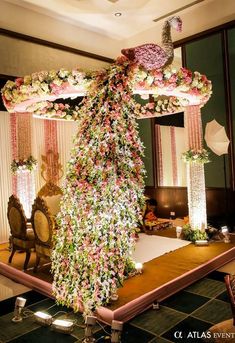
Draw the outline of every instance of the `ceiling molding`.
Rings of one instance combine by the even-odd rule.
[[[153,22],[157,22],[161,20],[171,16],[177,13],[177,14],[182,11],[198,4],[202,2],[204,2],[204,0],[196,0],[194,1],[189,4],[179,8],[173,11],[169,12],[166,14],[160,17],[154,19]]]
[[[114,60],[108,57],[92,53],[82,50],[63,45],[49,41],[38,38],[20,33],[4,29],[5,28],[0,28],[0,35],[2,35],[21,40],[26,41],[37,44],[49,47],[56,49],[65,51],[70,52],[75,54],[93,59],[94,59],[109,63],[113,63],[115,61]]]

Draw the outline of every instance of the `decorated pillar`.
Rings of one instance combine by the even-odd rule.
[[[28,218],[31,216],[31,212],[32,204],[34,200],[35,196],[35,175],[30,172],[34,169],[36,162],[31,155],[31,113],[12,113],[11,116],[11,137],[12,153],[13,161],[11,167],[13,172],[12,183],[13,194],[15,194],[19,199],[24,209],[25,213]]]
[[[55,120],[44,120],[45,144],[45,156],[41,156],[44,163],[42,167],[42,175],[45,180],[54,184],[57,185],[59,180],[59,169],[60,171],[59,164],[58,144],[57,135],[57,121]]]
[[[193,105],[185,107],[185,124],[187,137],[188,147],[189,150],[184,154],[187,167],[187,192],[188,200],[189,220],[190,226],[194,229],[198,229],[204,231],[207,226],[206,200],[205,183],[204,166],[206,153],[202,145],[202,128],[200,106],[198,105]]]
[[[62,166],[59,160],[58,146],[57,133],[57,122],[54,120],[44,120],[44,129],[45,151],[45,155],[42,155],[41,175],[46,182],[43,186],[38,193],[39,196],[44,197],[48,197],[56,195],[62,194],[62,189],[58,186],[59,180],[63,175]]]

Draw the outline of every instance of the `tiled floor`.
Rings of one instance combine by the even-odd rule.
[[[191,342],[202,342],[201,334],[214,324],[233,317],[232,315],[223,279],[226,274],[219,272],[213,272],[205,278],[199,281],[161,303],[158,310],[150,309],[135,318],[131,321],[125,324],[122,337],[122,343],[148,343]],[[61,306],[56,306],[53,300],[33,291],[22,289],[23,295],[27,300],[26,305],[27,309],[34,312],[40,310],[48,311],[51,315],[64,316],[76,321],[76,325],[72,335],[66,335],[53,331],[47,327],[41,327],[35,323],[32,317],[28,311],[29,316],[20,323],[13,323],[12,320],[15,300],[15,296],[1,301],[0,308],[0,343],[4,342],[19,343],[27,342],[31,343],[68,342],[82,342],[84,335],[84,324],[82,315],[76,314]],[[106,326],[104,331],[101,327],[97,326],[95,330],[95,335],[97,342],[101,343],[110,342],[110,328]],[[13,295],[19,295],[20,285],[15,285],[17,292]],[[0,282],[5,282],[4,278],[0,278]],[[9,284],[14,288],[12,280]],[[57,313],[61,311],[66,313]],[[179,334],[182,338],[178,338]]]

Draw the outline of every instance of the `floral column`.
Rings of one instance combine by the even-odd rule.
[[[203,232],[207,226],[206,201],[205,185],[204,166],[205,161],[203,157],[205,153],[202,146],[202,128],[200,106],[198,105],[194,105],[192,106],[187,106],[185,109],[185,124],[189,149],[187,153],[188,158],[186,158],[187,164],[187,188],[188,198],[189,220],[190,224],[193,229],[199,229]]]
[[[55,120],[44,120],[45,143],[45,156],[41,156],[44,163],[42,166],[43,178],[47,181],[45,182],[50,182],[54,184],[54,185],[58,185],[59,179],[59,173],[61,169],[61,166],[59,162],[58,144],[57,133],[57,121]]]
[[[27,164],[31,163],[32,159],[31,154],[31,113],[12,113],[11,116],[11,142],[13,162],[12,165],[12,169],[14,173],[12,181],[13,194],[17,195],[24,209],[25,213],[28,218],[31,216],[31,212],[32,204],[34,200],[35,196],[35,175],[31,172],[33,169],[33,165],[31,169]],[[15,166],[16,170],[13,170]]]

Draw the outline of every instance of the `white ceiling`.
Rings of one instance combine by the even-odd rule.
[[[212,0],[122,0],[6,0],[6,1],[31,10],[65,21],[82,28],[99,33],[104,36],[122,40],[126,39],[152,28],[156,27],[156,21],[162,22],[168,17],[175,13],[182,14],[186,11],[193,11],[198,7],[205,5]],[[119,11],[122,15],[118,17],[114,15]]]

